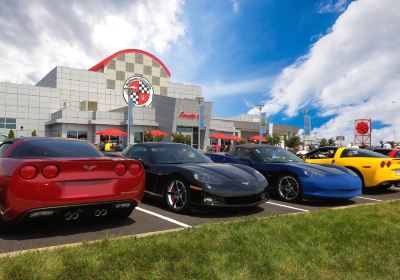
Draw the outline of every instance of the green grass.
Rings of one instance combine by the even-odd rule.
[[[0,259],[0,279],[164,279],[347,279],[400,279],[400,201],[338,210],[332,210],[287,216],[279,216],[256,219],[243,219],[228,224],[208,225],[176,232],[142,238],[131,238],[116,240],[107,240],[94,244],[86,244],[77,247],[38,252],[32,252],[17,256]]]

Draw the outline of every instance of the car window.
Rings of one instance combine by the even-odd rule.
[[[0,145],[0,157],[3,157],[3,155],[8,148],[13,144],[11,143],[4,143]]]
[[[262,147],[258,148],[255,148],[254,150],[259,162],[266,163],[288,163],[299,162],[303,162],[302,160],[292,153],[283,149],[276,147]]]
[[[334,158],[335,153],[337,149],[338,148],[323,148],[325,149],[321,149],[311,152],[307,155],[306,154],[306,158],[311,159],[327,159]]]
[[[252,154],[251,149],[245,148],[237,148],[235,152],[232,155],[234,158],[248,160],[253,160],[253,158]]]
[[[160,164],[171,164],[194,163],[211,163],[212,160],[197,150],[187,145],[179,144],[172,145],[167,145],[153,146],[149,148],[149,152],[154,162]]]
[[[87,157],[101,157],[104,155],[100,152],[93,146],[84,141],[74,140],[46,139],[38,139],[36,140],[30,140],[19,143],[10,153],[8,157],[12,158],[31,157],[65,157],[69,158],[74,157],[80,158]]]
[[[142,146],[133,146],[126,155],[130,158],[141,160],[145,163],[150,163],[150,157],[146,147]]]
[[[363,157],[382,158],[387,158],[387,156],[368,150],[362,149],[358,149],[355,148],[351,149],[344,149],[340,157],[342,158],[351,157]]]

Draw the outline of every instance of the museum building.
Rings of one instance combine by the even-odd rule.
[[[236,135],[246,139],[251,136],[257,135],[259,130],[259,117],[254,115],[242,115],[235,118],[218,118],[212,117],[212,102],[203,99],[201,86],[170,82],[171,73],[161,60],[146,51],[134,49],[127,49],[115,53],[87,70],[57,66],[35,85],[29,85],[0,82],[0,133],[8,134],[9,130],[13,129],[18,137],[29,137],[34,129],[38,136],[64,137],[84,139],[97,144],[101,137],[95,133],[108,128],[115,128],[127,132],[128,108],[123,87],[128,78],[135,77],[143,77],[151,84],[154,93],[149,107],[133,107],[133,125],[130,130],[130,143],[136,143],[144,141],[144,132],[156,129],[169,134],[162,141],[170,141],[171,133],[180,133],[190,136],[192,147],[198,147],[198,138],[202,149],[217,140],[209,138],[214,134],[222,133],[228,136]],[[284,136],[292,136],[298,133],[300,127],[274,124],[274,135]],[[199,110],[200,104],[205,105],[205,129],[201,129],[199,138]],[[119,139],[126,143],[127,136]]]

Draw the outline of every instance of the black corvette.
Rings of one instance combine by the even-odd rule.
[[[155,196],[162,197],[164,202],[169,209],[174,212],[183,212],[190,211],[191,206],[236,207],[256,206],[268,200],[268,183],[262,174],[251,168],[243,165],[229,164],[220,164],[212,162],[209,158],[197,150],[187,145],[174,143],[159,143],[151,142],[147,143],[136,144],[123,152],[123,156],[140,160],[143,162],[146,172],[146,185],[145,189],[146,193]]]

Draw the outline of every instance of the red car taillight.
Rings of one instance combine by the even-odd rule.
[[[132,164],[129,167],[130,174],[131,172],[134,176],[135,175],[139,174],[141,170],[141,166],[138,164],[134,164],[136,163]]]
[[[382,161],[380,165],[382,169],[385,165],[385,161]]]
[[[127,169],[125,165],[123,164],[117,164],[115,167],[115,172],[118,176],[122,176],[126,173]]]
[[[36,177],[38,173],[38,171],[36,167],[32,165],[25,165],[20,169],[19,173],[22,178],[28,180],[32,179]]]
[[[391,161],[388,161],[386,164],[387,167],[389,168],[391,165]]]
[[[59,167],[55,165],[46,165],[42,170],[42,172],[43,176],[49,179],[57,177],[59,173]]]

